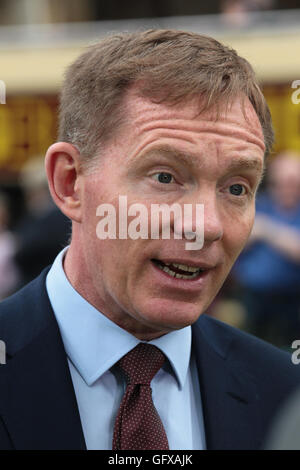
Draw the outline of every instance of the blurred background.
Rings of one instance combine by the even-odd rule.
[[[50,199],[43,167],[43,159],[48,146],[56,140],[58,95],[65,67],[76,58],[85,47],[110,32],[152,27],[185,29],[209,35],[234,48],[254,66],[272,113],[277,142],[270,157],[265,180],[258,194],[256,221],[250,241],[208,313],[284,348],[289,348],[293,340],[300,339],[300,94],[300,53],[300,0],[184,0],[0,0],[0,299],[4,298],[33,278],[51,262],[70,237],[70,223],[54,206]]]

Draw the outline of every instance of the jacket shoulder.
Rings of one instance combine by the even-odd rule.
[[[51,320],[51,314],[52,310],[46,289],[46,277],[50,267],[46,267],[38,277],[11,296],[0,302],[0,339],[5,342],[7,354],[13,355],[25,346],[43,329],[48,325]]]
[[[253,376],[257,377],[259,381],[263,383],[272,380],[277,384],[281,382],[283,387],[288,388],[294,384],[300,385],[300,366],[295,365],[292,361],[292,354],[237,328],[233,327],[207,315],[203,315],[196,324],[196,329],[200,329],[203,337],[208,341],[217,354],[238,366],[247,368]]]

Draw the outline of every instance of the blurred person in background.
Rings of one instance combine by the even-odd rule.
[[[254,225],[247,247],[239,258],[233,271],[234,278],[241,289],[241,300],[246,309],[248,327],[252,333],[282,347],[288,347],[294,339],[300,337],[300,154],[286,151],[280,154],[270,162],[267,174],[267,188],[257,199],[257,211]]]
[[[229,27],[237,27],[237,28],[249,26],[251,22],[251,18],[249,15],[250,12],[258,11],[271,10],[275,6],[276,0],[221,0],[220,5],[220,11],[222,15],[222,19],[223,23]]]
[[[16,228],[16,232],[18,240],[18,247],[15,256],[15,260],[20,272],[20,278],[19,283],[20,287],[28,282],[38,275],[43,268],[47,266],[52,262],[59,251],[67,244],[70,234],[70,224],[69,220],[57,207],[50,196],[47,180],[44,167],[44,160],[40,156],[32,159],[24,165],[20,175],[20,184],[24,191],[25,199],[26,212]]]
[[[9,229],[9,201],[7,197],[4,193],[0,193],[0,300],[11,294],[17,287],[19,279],[19,275],[18,270],[14,261],[14,257],[16,250],[16,240],[13,234]]]

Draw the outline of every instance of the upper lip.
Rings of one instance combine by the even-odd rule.
[[[215,263],[204,261],[198,260],[200,261],[191,260],[180,258],[153,258],[166,264],[167,263],[173,263],[185,265],[197,268],[206,269],[211,269],[216,267],[217,263]]]

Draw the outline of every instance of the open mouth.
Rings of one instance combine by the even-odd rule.
[[[174,278],[192,280],[198,278],[203,273],[208,270],[197,267],[176,263],[165,263],[160,260],[152,259],[151,261],[160,269],[169,275]]]

